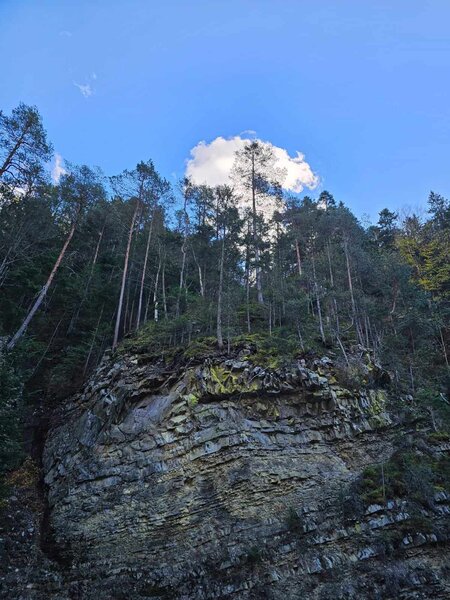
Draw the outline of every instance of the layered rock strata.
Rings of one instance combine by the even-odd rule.
[[[358,516],[344,513],[342,497],[366,466],[388,460],[399,437],[408,435],[408,428],[390,408],[388,395],[376,382],[357,390],[347,389],[337,382],[334,365],[329,358],[296,361],[282,368],[266,369],[252,363],[251,354],[245,349],[231,358],[213,355],[195,363],[175,360],[171,364],[141,354],[107,357],[80,394],[68,401],[57,417],[46,443],[43,460],[54,543],[66,565],[67,597],[87,599],[132,598],[190,599],[239,598],[297,599],[304,598],[445,598],[450,596],[444,556],[447,542],[432,532],[426,533],[403,527],[412,518],[403,500],[394,498],[366,507]],[[379,532],[406,531],[394,556],[387,557]],[[448,495],[437,492],[433,520],[444,523],[448,518]]]

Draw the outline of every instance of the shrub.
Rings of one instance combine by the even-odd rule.
[[[15,367],[11,355],[0,355],[0,499],[6,495],[7,491],[7,486],[4,479],[6,473],[19,465],[24,455],[22,447],[22,404],[21,400],[22,386],[21,375]]]
[[[357,389],[362,387],[368,383],[368,369],[362,358],[354,356],[350,356],[348,363],[341,360],[336,363],[336,378],[340,385],[348,389]]]
[[[286,526],[290,531],[297,532],[304,532],[304,523],[302,518],[294,508],[290,507],[287,514],[286,519]]]
[[[263,557],[262,551],[261,550],[258,546],[254,545],[249,549],[247,553],[246,558],[247,563],[251,565],[255,565],[261,562]]]
[[[0,355],[0,477],[4,475],[7,471],[16,467],[20,462],[23,456],[22,447],[22,425],[21,421],[22,411],[21,397],[22,387],[21,377],[14,365],[10,356]]]

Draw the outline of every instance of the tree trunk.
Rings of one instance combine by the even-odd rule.
[[[257,230],[256,194],[255,162],[254,155],[252,155],[252,213],[253,235],[253,239],[255,252],[256,274],[257,302],[264,305],[264,300],[262,290],[260,255],[260,250],[258,241]]]
[[[113,350],[117,347],[119,336],[120,327],[123,303],[129,258],[132,239],[133,231],[139,207],[139,202],[140,201],[136,200],[136,204],[134,212],[132,218],[130,226],[125,257],[123,270],[122,277],[120,293],[117,312],[114,334],[113,342],[112,346]]]
[[[154,218],[154,211],[153,211],[147,239],[146,247],[143,266],[141,279],[138,305],[136,321],[136,330],[138,330],[140,325],[142,306],[144,285],[147,266],[149,251],[150,244],[152,233]]]
[[[296,248],[297,264],[298,272],[299,276],[302,276],[302,268],[300,251],[299,246],[299,242],[296,238]]]
[[[223,233],[221,253],[219,275],[219,287],[218,291],[217,314],[217,340],[219,349],[222,350],[223,348],[222,321],[222,303],[223,281],[224,260],[225,248],[225,230]]]
[[[18,150],[22,144],[24,139],[27,132],[31,126],[31,124],[27,124],[20,136],[18,140],[8,155],[0,168],[0,180],[4,174],[10,166],[13,158]]]
[[[34,315],[37,311],[46,295],[49,288],[62,261],[75,231],[79,214],[81,209],[81,205],[78,205],[76,213],[71,228],[63,246],[45,285],[43,287],[31,309],[20,327],[7,345],[7,350],[12,350],[25,332]]]
[[[194,249],[192,247],[192,251],[193,257],[197,267],[199,278],[200,293],[203,298],[205,297],[205,291],[203,275],[201,267],[197,259]]]
[[[247,243],[246,254],[245,272],[246,290],[246,306],[247,328],[247,333],[251,333],[250,307],[250,249]]]
[[[329,267],[330,279],[330,284],[333,289],[334,287],[334,279],[332,267],[330,251],[329,243],[327,243],[327,254]]]
[[[352,278],[351,274],[347,239],[344,236],[344,244],[343,242],[346,263],[348,282],[351,300],[352,311],[358,342],[363,346],[363,341],[359,326],[356,304],[354,295]]]
[[[442,330],[442,327],[440,327],[439,330],[440,334],[440,338],[443,351],[443,354],[447,368],[449,367],[449,363],[448,356],[446,348],[446,345]]]
[[[154,291],[153,295],[154,315],[154,322],[158,322],[159,318],[158,307],[158,303],[157,296],[159,279],[159,275],[161,268],[161,257],[160,255],[159,260],[158,267],[155,280]]]
[[[319,329],[322,341],[325,345],[326,341],[323,325],[321,306],[318,289],[315,266],[315,261],[314,254],[312,254],[313,279],[314,290],[315,294],[317,311],[318,315],[319,323]]]
[[[96,247],[92,263],[90,272],[81,301],[80,301],[72,318],[69,325],[67,332],[69,334],[72,332],[76,324],[81,309],[87,297],[90,284],[93,276],[95,265],[97,261],[99,250],[100,245],[102,240],[105,227],[105,224],[99,234],[99,238]]]
[[[166,321],[168,317],[167,304],[166,296],[165,279],[165,259],[164,257],[162,272],[162,295],[163,299],[164,317]]]
[[[184,275],[186,259],[186,237],[183,241],[181,250],[182,254],[182,262],[180,272],[179,288],[178,293],[176,308],[176,317],[179,317],[180,313],[180,307],[181,295],[183,287],[184,281]]]
[[[180,314],[180,307],[181,295],[184,283],[184,274],[186,261],[187,247],[188,226],[187,205],[187,199],[185,194],[184,201],[184,206],[183,210],[184,220],[184,228],[183,241],[181,249],[182,257],[182,262],[180,272],[179,288],[176,306],[176,317],[178,318]]]
[[[84,377],[86,373],[89,365],[89,363],[94,346],[98,331],[103,313],[104,308],[104,304],[103,304],[101,309],[93,336],[91,342],[88,354],[84,365],[83,371],[83,375]]]

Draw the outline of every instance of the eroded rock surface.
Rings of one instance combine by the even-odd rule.
[[[141,354],[105,359],[83,391],[64,405],[48,437],[43,459],[54,542],[67,568],[65,597],[82,599],[131,598],[189,599],[238,598],[298,599],[303,598],[450,598],[445,537],[404,527],[412,518],[404,501],[394,498],[366,507],[361,514],[350,515],[343,510],[342,496],[366,466],[389,459],[398,436],[408,436],[408,427],[390,407],[388,395],[376,382],[361,390],[347,390],[337,382],[332,361],[325,357],[272,370],[253,365],[245,350],[231,359],[214,355],[194,364],[184,361],[169,365]],[[443,491],[436,497],[433,519],[439,525],[447,521],[449,497]],[[393,556],[388,557],[380,533],[405,531]]]

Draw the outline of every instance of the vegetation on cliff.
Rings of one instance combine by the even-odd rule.
[[[19,434],[20,403],[16,391],[24,386],[28,414],[60,400],[77,389],[111,344],[119,350],[139,347],[155,354],[174,352],[180,345],[191,359],[218,346],[226,354],[244,335],[254,339],[256,361],[269,368],[298,353],[334,351],[356,386],[360,375],[351,347],[367,353],[391,372],[392,385],[399,394],[409,394],[426,408],[435,431],[447,428],[450,276],[449,267],[450,203],[438,194],[430,193],[428,219],[411,214],[402,221],[386,208],[375,225],[364,227],[343,203],[324,191],[316,202],[308,197],[285,197],[281,190],[283,175],[269,147],[255,140],[236,156],[233,187],[209,188],[184,179],[174,189],[156,170],[151,159],[110,179],[91,167],[67,165],[58,183],[49,183],[43,169],[51,151],[38,110],[21,104],[10,115],[0,114],[0,334],[5,341],[1,366],[1,435],[6,454],[2,457],[3,469],[13,465]],[[267,213],[267,199],[279,209]],[[242,198],[247,199],[248,210],[242,208]]]

